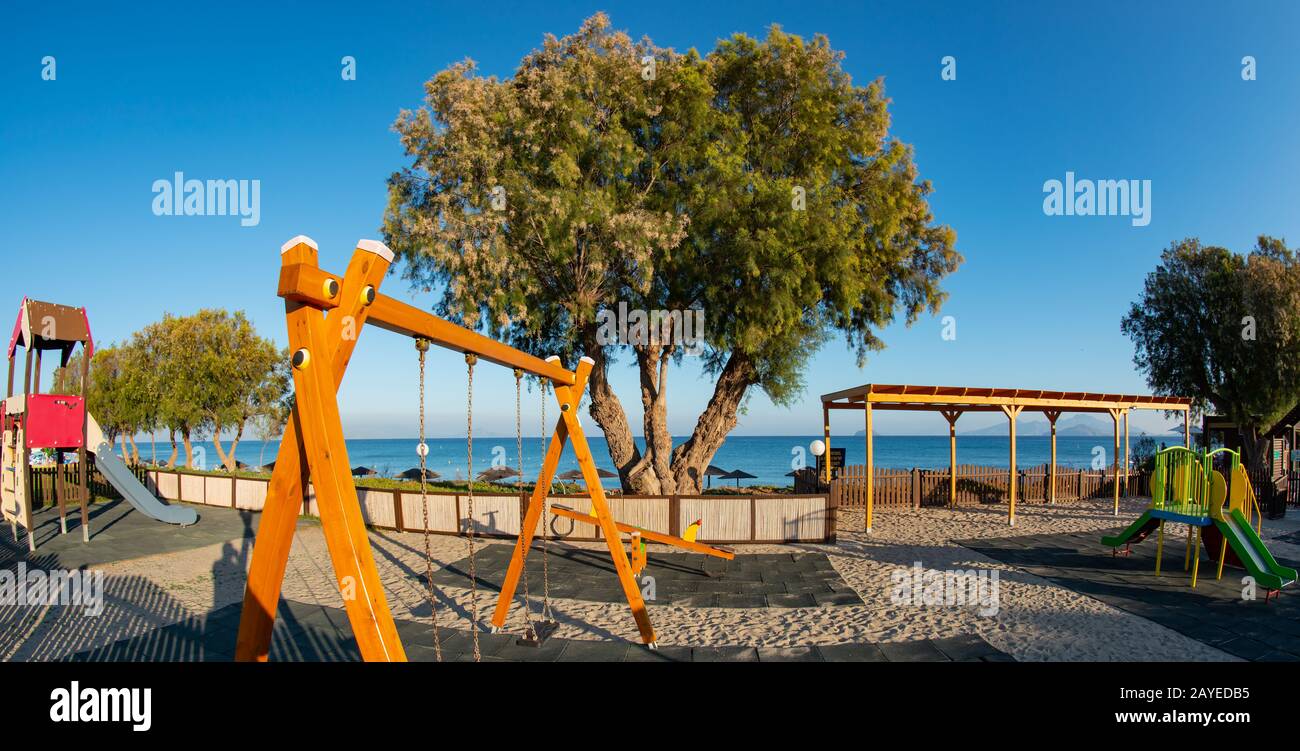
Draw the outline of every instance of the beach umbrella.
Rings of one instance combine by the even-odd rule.
[[[714,477],[724,477],[729,473],[711,464],[710,463],[704,472],[706,479],[706,487],[711,487],[711,479]]]
[[[269,470],[273,471],[277,462],[273,461],[262,466],[262,469]]]
[[[507,467],[492,467],[480,473],[476,479],[492,482],[496,482],[502,479],[520,476],[519,470]]]
[[[757,479],[757,477],[742,470],[734,470],[720,476],[721,479],[736,479],[736,488],[740,487],[740,479]]]
[[[410,480],[419,480],[421,477],[421,470],[418,468],[411,468],[400,474],[399,478]],[[426,469],[424,472],[424,478],[427,480],[437,479],[441,476],[435,471]]]
[[[363,466],[353,467],[350,473],[354,476],[370,476],[378,474],[378,472],[371,468]]]
[[[574,469],[558,474],[557,479],[568,481],[580,480],[584,478],[581,470]],[[597,473],[600,478],[615,478],[619,476],[616,473],[610,472],[601,468],[597,468]]]

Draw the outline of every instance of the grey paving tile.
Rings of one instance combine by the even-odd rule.
[[[757,647],[758,658],[760,662],[823,662],[824,658],[816,648],[808,646],[800,647]]]
[[[759,660],[759,655],[756,648],[752,647],[736,646],[732,647],[693,647],[692,656],[694,662],[754,662]]]
[[[820,645],[815,648],[825,662],[883,662],[888,660],[879,646],[872,644],[838,644],[836,645]]]
[[[908,642],[883,642],[878,645],[887,659],[891,662],[943,662],[951,660],[931,641],[927,639]]]

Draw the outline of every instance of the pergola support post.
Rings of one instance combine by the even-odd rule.
[[[825,446],[824,475],[823,480],[828,486],[831,481],[830,451],[831,439],[831,431],[829,415],[830,411],[828,407],[823,404],[823,419],[824,441]]]
[[[1119,463],[1120,441],[1119,426],[1121,417],[1122,409],[1114,408],[1108,410],[1112,418],[1114,434],[1113,445],[1113,462],[1114,506],[1113,515],[1118,517],[1119,511],[1119,482],[1120,468]]]
[[[1015,526],[1015,514],[1017,495],[1016,429],[1016,419],[1024,407],[1004,405],[1000,408],[1009,419],[1009,460],[1010,464],[1009,473],[1009,498],[1008,514],[1009,526]]]
[[[1050,459],[1048,483],[1046,494],[1048,504],[1053,506],[1056,502],[1057,451],[1057,422],[1062,412],[1058,410],[1049,410],[1044,413],[1050,424]]]
[[[941,412],[949,424],[950,462],[950,476],[949,480],[950,500],[950,507],[955,509],[957,505],[956,454],[956,437],[955,426],[956,422],[963,413],[958,410],[945,410]]]
[[[1129,493],[1128,482],[1131,468],[1130,461],[1130,439],[1129,418],[1130,410],[1123,410],[1124,428],[1124,450],[1123,473],[1124,479],[1123,492],[1123,496],[1127,498]]]
[[[865,514],[865,530],[869,535],[873,530],[874,465],[873,412],[871,401],[866,401],[864,406],[865,422],[866,475],[865,486],[866,495]]]

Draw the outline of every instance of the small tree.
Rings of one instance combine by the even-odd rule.
[[[1147,276],[1142,295],[1122,321],[1121,330],[1135,342],[1134,361],[1157,394],[1191,396],[1197,414],[1212,408],[1232,419],[1238,429],[1248,468],[1262,471],[1266,465],[1266,433],[1300,400],[1300,266],[1295,252],[1276,239],[1261,235],[1254,250],[1243,256],[1221,247],[1204,246],[1194,238],[1175,243],[1163,252],[1159,266]]]

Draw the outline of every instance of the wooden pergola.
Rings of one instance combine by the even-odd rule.
[[[832,410],[863,410],[865,415],[866,483],[865,525],[867,532],[872,532],[873,510],[873,411],[878,410],[932,411],[941,413],[949,423],[950,455],[950,498],[956,498],[956,421],[966,412],[1002,412],[1009,420],[1009,524],[1014,526],[1017,490],[1016,445],[1016,419],[1023,410],[1041,411],[1050,422],[1050,476],[1047,493],[1049,503],[1055,503],[1056,483],[1056,423],[1061,414],[1068,412],[1109,413],[1114,424],[1115,515],[1119,510],[1120,442],[1120,424],[1123,423],[1123,451],[1125,472],[1129,463],[1129,411],[1136,409],[1183,411],[1185,445],[1190,446],[1190,398],[1177,397],[1001,388],[866,384],[861,386],[822,395],[824,437],[828,453],[831,439],[830,414]],[[825,481],[831,481],[831,461],[825,461]]]

